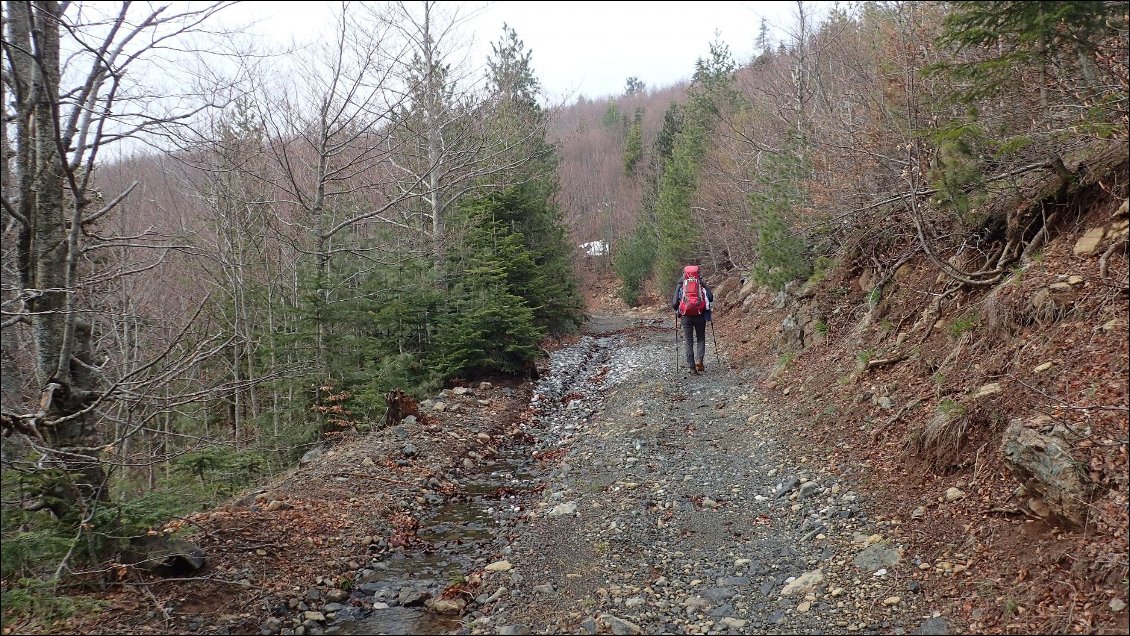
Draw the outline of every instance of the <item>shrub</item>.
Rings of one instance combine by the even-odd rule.
[[[630,306],[637,306],[645,282],[652,273],[655,264],[657,243],[654,231],[644,223],[640,223],[616,254],[614,262],[614,268],[622,283],[620,294],[621,299]]]
[[[807,280],[807,284],[812,285],[816,284],[824,280],[837,264],[835,260],[821,254],[815,258],[812,264],[812,273]]]
[[[956,338],[966,333],[971,331],[977,327],[979,320],[979,316],[975,313],[964,315],[953,322],[949,327],[951,335]]]

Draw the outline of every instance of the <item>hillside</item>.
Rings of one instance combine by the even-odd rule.
[[[1126,54],[1129,13],[1125,3],[962,3],[859,7],[831,14],[817,26],[798,16],[793,44],[732,66],[723,47],[712,48],[678,106],[649,101],[647,114],[669,108],[659,131],[644,117],[646,171],[631,172],[630,126],[624,125],[617,156],[593,156],[593,170],[623,163],[622,181],[643,192],[632,230],[621,227],[611,249],[619,286],[604,285],[595,302],[661,308],[682,264],[701,263],[720,298],[715,327],[734,369],[750,378],[789,420],[780,428],[797,456],[858,478],[923,563],[921,576],[963,629],[975,633],[1126,633],[1127,559],[1128,320]]]
[[[868,259],[844,260],[821,280],[773,294],[743,282],[735,271],[717,285],[722,309],[715,315],[719,336],[730,348],[731,364],[754,377],[781,408],[794,413],[790,442],[817,464],[844,462],[870,486],[885,515],[930,562],[953,565],[924,575],[943,577],[941,595],[971,633],[1124,633],[1127,629],[1127,317],[1126,200],[1106,195],[1107,187],[1125,193],[1126,158],[1072,194],[1080,207],[1056,224],[1043,251],[1022,263],[996,286],[957,290],[953,303],[933,304],[947,281],[923,256],[877,271]],[[877,281],[884,281],[880,302],[869,302]]]
[[[945,304],[935,302],[952,284],[926,256],[839,254],[836,265],[819,277],[776,293],[754,284],[746,271],[734,270],[715,280],[717,336],[728,366],[763,389],[777,410],[793,415],[783,430],[794,452],[808,457],[812,467],[837,465],[864,482],[883,513],[913,550],[936,567],[921,574],[938,585],[932,591],[969,633],[1126,633],[1128,563],[1127,472],[1128,353],[1126,153],[1118,146],[1090,155],[1082,172],[1091,175],[1056,198],[1064,208],[1041,250],[1019,263],[995,286],[957,288]],[[620,304],[615,282],[597,280],[589,285],[591,306],[605,311]],[[667,298],[652,288],[643,305],[662,309]],[[1052,205],[1054,201],[1027,201],[1028,206]]]

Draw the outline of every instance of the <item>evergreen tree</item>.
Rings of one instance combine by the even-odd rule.
[[[1129,4],[1125,2],[1067,1],[961,1],[953,3],[955,9],[945,20],[940,42],[954,46],[959,50],[976,49],[992,53],[984,58],[966,62],[939,64],[930,71],[944,71],[968,84],[956,91],[962,98],[971,100],[994,94],[1003,87],[1016,81],[1018,70],[1028,67],[1039,68],[1043,77],[1050,67],[1058,67],[1092,81],[1094,73],[1093,55],[1099,43],[1118,28],[1107,25],[1110,17],[1123,24]],[[1042,76],[1041,89],[1042,102],[1047,106],[1046,84]]]
[[[452,289],[453,298],[441,319],[437,339],[439,370],[446,377],[479,377],[493,373],[520,374],[538,353],[537,343],[543,335],[534,325],[532,311],[523,300],[509,291],[506,282],[506,266],[497,258],[476,256],[471,262],[463,277]]]
[[[629,129],[624,143],[623,158],[625,173],[630,176],[634,174],[637,165],[642,156],[643,145],[642,136],[642,118],[643,112],[642,108],[637,108],[633,122]]]
[[[720,108],[733,102],[732,75],[735,66],[728,47],[717,41],[710,44],[711,57],[697,60],[691,94],[678,132],[674,137],[670,157],[666,164],[660,183],[656,212],[658,238],[656,272],[662,281],[675,281],[683,263],[692,259],[703,252],[703,233],[691,209],[698,183],[698,176],[708,150],[710,136]]]
[[[487,62],[488,76],[494,97],[512,105],[520,105],[532,111],[541,111],[537,100],[541,89],[540,83],[533,71],[532,62],[532,50],[527,50],[523,41],[519,39],[515,30],[504,23],[502,36],[498,42],[492,43],[492,53]]]
[[[767,19],[763,16],[760,20],[757,37],[755,41],[755,47],[758,52],[757,59],[762,59],[767,55],[771,53],[771,42],[769,36],[769,29]]]
[[[811,272],[811,260],[805,240],[793,230],[792,223],[798,209],[809,200],[803,182],[810,175],[811,167],[805,156],[803,143],[798,139],[792,138],[779,153],[767,155],[755,178],[756,184],[749,197],[753,224],[757,234],[756,247],[758,258],[753,274],[756,281],[778,291],[789,281],[806,278]]]
[[[635,226],[622,245],[617,246],[613,266],[621,281],[620,296],[630,307],[637,305],[646,280],[654,273],[658,246],[658,223],[655,215],[664,169],[673,154],[675,141],[682,127],[683,109],[673,101],[664,113],[663,125],[653,144],[653,161],[648,163],[641,207]]]
[[[461,275],[454,286],[436,337],[439,369],[446,376],[474,377],[494,373],[520,373],[538,352],[537,343],[546,331],[538,325],[538,311],[547,309],[545,302],[550,291],[544,289],[549,283],[537,266],[535,254],[528,248],[526,235],[516,228],[530,217],[521,207],[521,192],[516,189],[466,201],[452,221],[462,229],[463,241],[450,251],[451,271],[460,271]]]
[[[526,300],[534,313],[535,324],[549,333],[556,334],[573,332],[584,321],[583,306],[570,257],[571,252],[562,212],[553,202],[558,190],[556,147],[546,140],[546,113],[538,102],[540,87],[532,67],[531,54],[512,29],[505,27],[503,37],[493,48],[493,54],[488,62],[489,81],[497,98],[499,116],[495,118],[495,125],[509,126],[511,135],[522,141],[514,146],[522,149],[523,161],[512,161],[517,167],[509,181],[515,185],[493,192],[486,200],[469,202],[469,207],[489,204],[492,219],[506,224],[510,231],[521,236],[532,261],[531,277],[538,282],[527,287],[514,287],[517,294]]]

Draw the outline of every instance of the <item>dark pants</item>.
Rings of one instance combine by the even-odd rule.
[[[685,355],[689,367],[694,367],[696,361],[703,362],[705,351],[706,318],[704,314],[698,316],[682,316],[682,325],[685,342]]]

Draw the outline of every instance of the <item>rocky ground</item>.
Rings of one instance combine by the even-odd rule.
[[[666,315],[612,320],[606,316],[589,325],[594,334],[555,355],[554,369],[587,368],[603,376],[594,393],[570,400],[567,386],[540,384],[534,403],[565,403],[564,409],[549,409],[534,426],[539,446],[566,450],[557,465],[549,467],[542,495],[529,504],[499,560],[487,566],[482,585],[498,599],[469,613],[472,633],[948,633],[948,624],[931,607],[929,587],[921,572],[957,573],[952,565],[926,563],[900,546],[897,528],[868,514],[868,503],[855,491],[849,466],[820,464],[818,457],[794,458],[776,441],[774,431],[781,418],[739,372],[726,368],[711,351],[705,376],[676,371],[673,332]]]
[[[962,576],[962,564],[927,562],[904,545],[900,525],[873,515],[868,501],[856,489],[857,468],[824,461],[819,448],[799,458],[777,442],[775,429],[787,420],[711,344],[704,376],[677,370],[670,316],[643,310],[596,314],[582,336],[559,346],[537,384],[481,385],[448,389],[394,427],[352,439],[308,457],[302,467],[228,505],[187,519],[191,537],[209,552],[209,566],[200,576],[129,581],[109,597],[114,610],[53,627],[75,632],[316,634],[321,633],[950,633],[953,629],[933,602],[932,580]]]
[[[689,633],[1126,633],[1126,286],[1110,283],[1093,255],[1079,254],[1076,238],[1111,215],[1099,209],[1079,231],[1050,242],[1041,260],[992,293],[958,298],[940,317],[909,301],[938,282],[928,265],[909,266],[879,305],[867,303],[863,278],[845,270],[822,283],[829,306],[782,303],[769,292],[748,292],[736,273],[715,282],[719,303],[703,376],[678,369],[673,325],[660,291],[651,290],[642,309],[624,309],[606,275],[589,287],[591,318],[581,335],[552,344],[538,379],[464,383],[405,409],[390,425],[311,451],[303,465],[225,505],[169,524],[208,553],[208,566],[198,573],[162,578],[115,566],[119,581],[89,598],[108,610],[54,623],[6,626],[6,633],[368,634]],[[1001,440],[1015,422],[1043,422],[1048,418],[1088,434],[1067,458],[1095,486],[1083,527],[1057,522],[1050,511],[1018,481]],[[1016,322],[1035,298],[1057,286],[1071,288],[1070,304],[1055,321]],[[912,442],[952,403],[968,416],[944,422],[945,443],[918,450]],[[1125,257],[1111,270],[1125,281]]]

